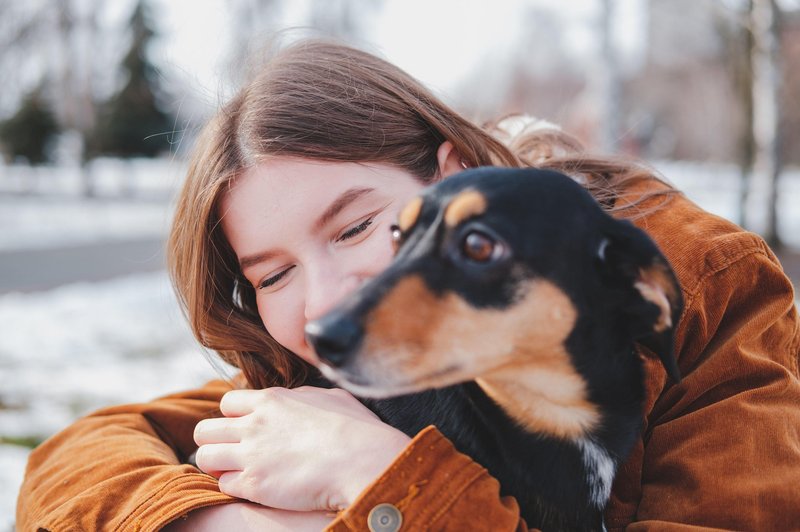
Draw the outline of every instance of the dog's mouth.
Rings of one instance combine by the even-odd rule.
[[[452,378],[460,373],[462,366],[455,364],[430,373],[401,380],[374,379],[342,369],[336,369],[326,364],[322,363],[319,368],[323,376],[358,396],[378,399],[414,393],[433,388],[443,387],[467,380],[462,378]]]

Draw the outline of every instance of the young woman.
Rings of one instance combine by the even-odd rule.
[[[401,207],[424,186],[467,167],[486,165],[552,167],[575,177],[613,214],[631,219],[653,237],[671,261],[681,283],[686,308],[675,333],[682,383],[672,384],[659,364],[646,362],[645,428],[631,456],[618,474],[605,518],[610,529],[682,529],[688,526],[783,531],[800,525],[800,386],[798,379],[799,326],[792,286],[763,240],[701,210],[641,166],[586,155],[577,143],[555,129],[483,130],[457,115],[407,74],[370,54],[336,44],[308,40],[281,51],[207,126],[197,146],[179,201],[169,242],[170,270],[176,290],[197,339],[243,372],[237,388],[218,380],[201,389],[142,404],[107,408],[83,419],[41,445],[31,455],[18,506],[19,530],[159,529],[164,526],[194,530],[262,528],[360,530],[402,520],[404,529],[524,529],[514,500],[500,496],[498,483],[430,426],[412,439],[380,421],[346,392],[314,387],[313,354],[303,339],[303,327],[388,264],[391,254],[389,227]],[[197,464],[206,474],[185,462],[198,445]]]

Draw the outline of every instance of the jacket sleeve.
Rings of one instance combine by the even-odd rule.
[[[175,518],[193,509],[236,500],[219,492],[215,479],[184,463],[186,456],[194,451],[193,430],[198,420],[219,415],[218,405],[222,395],[232,387],[223,381],[212,381],[199,390],[168,396],[148,403],[118,406],[101,410],[81,419],[43,443],[31,453],[17,504],[17,530],[25,531],[42,529],[56,531],[81,530],[157,530]]]
[[[741,233],[701,259],[707,272],[691,286],[684,286],[686,305],[677,336],[682,383],[668,386],[661,368],[652,397],[642,444],[634,454],[641,467],[637,506],[630,505],[630,516],[607,516],[611,528],[619,528],[621,522],[633,520],[627,530],[685,530],[689,524],[699,529],[788,530],[800,527],[800,381],[798,377],[798,319],[792,286],[773,254],[757,236]],[[615,483],[616,497],[625,496]]]
[[[418,434],[387,470],[369,486],[353,504],[336,518],[326,530],[330,532],[361,531],[371,529],[395,530],[395,528],[375,526],[375,521],[382,515],[390,521],[398,516],[402,523],[402,530],[426,530],[449,531],[477,530],[520,531],[528,530],[520,516],[518,504],[513,497],[500,497],[499,482],[489,474],[487,470],[459,451],[434,426],[429,426]],[[367,528],[371,520],[374,527]]]

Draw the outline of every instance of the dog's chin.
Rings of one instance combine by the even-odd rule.
[[[361,374],[355,374],[346,370],[332,368],[332,367],[322,363],[319,368],[324,377],[359,397],[377,399],[381,399],[411,394],[434,388],[439,388],[448,386],[472,379],[466,378],[459,378],[460,367],[456,366],[449,367],[430,375],[411,378],[405,381],[393,381],[383,378],[379,380],[369,378]]]

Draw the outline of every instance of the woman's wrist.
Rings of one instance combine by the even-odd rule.
[[[405,433],[386,425],[387,431],[377,444],[374,451],[356,458],[357,462],[350,469],[350,474],[346,475],[347,482],[343,487],[340,503],[335,505],[340,509],[345,509],[354,503],[364,490],[368,488],[401,454],[412,440]]]

